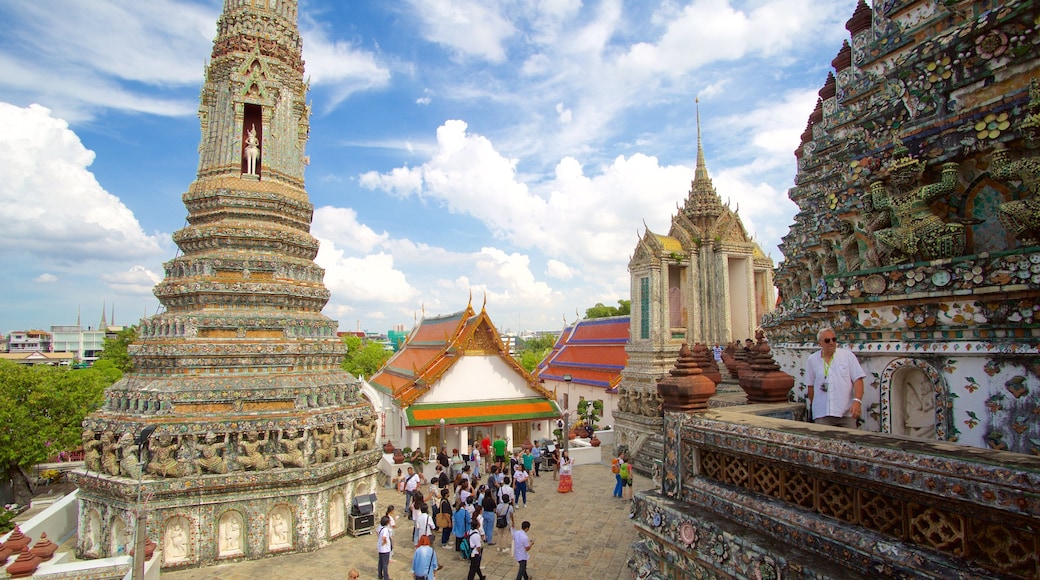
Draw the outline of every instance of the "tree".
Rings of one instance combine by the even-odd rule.
[[[606,306],[599,302],[593,307],[587,309],[585,319],[591,319],[608,317],[629,315],[631,311],[631,300],[618,300],[619,307],[610,306]]]
[[[367,380],[379,370],[394,353],[388,350],[380,343],[366,340],[355,335],[348,335],[343,338],[348,350],[341,367],[354,376],[360,375]]]
[[[514,356],[521,366],[530,373],[534,372],[540,362],[549,354],[557,339],[554,335],[548,334],[525,340],[519,342],[519,347]]]
[[[112,370],[70,369],[45,366],[29,367],[6,361],[0,361],[0,464],[5,467],[11,479],[15,504],[26,505],[31,501],[34,485],[26,469],[62,451],[74,451],[81,443],[82,423],[87,414],[101,407],[104,389],[112,384]]]
[[[105,338],[103,344],[103,349],[98,358],[99,361],[105,360],[111,362],[115,367],[124,373],[132,371],[133,365],[132,360],[128,353],[128,346],[137,339],[137,326],[129,326],[118,332],[115,338]]]

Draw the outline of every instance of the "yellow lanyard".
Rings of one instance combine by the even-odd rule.
[[[825,378],[827,378],[829,373],[829,370],[831,366],[831,362],[824,360],[823,363],[824,370],[824,374]]]

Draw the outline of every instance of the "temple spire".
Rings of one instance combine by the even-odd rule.
[[[697,158],[694,178],[683,212],[689,218],[705,231],[708,231],[715,221],[723,212],[721,201],[712,183],[706,167],[700,130],[699,105],[699,99],[695,99],[696,107],[697,139]]]
[[[710,180],[708,174],[704,157],[701,135],[699,112],[699,98],[695,98],[697,134],[697,156],[695,172],[695,181],[706,180]]]

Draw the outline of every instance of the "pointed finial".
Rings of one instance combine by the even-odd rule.
[[[695,172],[695,179],[707,179],[708,177],[703,151],[701,135],[701,128],[699,114],[699,98],[695,98],[696,110],[697,140],[697,158]]]
[[[472,306],[472,287],[470,287],[469,292],[469,297],[467,307],[468,308]]]
[[[483,297],[482,312],[486,310],[487,297],[487,293],[486,288],[483,293]]]

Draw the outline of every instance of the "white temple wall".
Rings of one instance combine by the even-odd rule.
[[[463,356],[441,378],[436,387],[421,398],[422,403],[441,403],[522,398],[537,396],[527,384],[523,377],[498,356]]]

